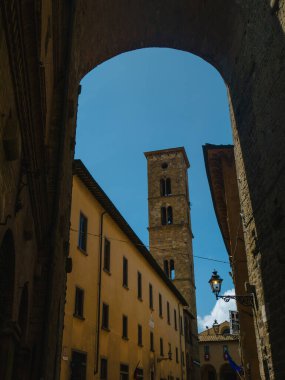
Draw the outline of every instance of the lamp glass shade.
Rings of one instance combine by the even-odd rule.
[[[220,293],[221,289],[221,287],[223,280],[218,274],[217,271],[214,270],[212,274],[212,276],[209,281],[209,283],[211,287],[212,291],[216,296]]]

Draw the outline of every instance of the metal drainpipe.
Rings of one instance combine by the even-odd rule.
[[[182,327],[180,321],[181,321],[180,310],[180,305],[178,302],[178,329],[179,333],[180,349],[180,356],[181,372],[181,379],[183,380],[183,371],[182,354],[182,348],[181,333],[181,329]],[[182,322],[183,324],[183,319]]]
[[[97,331],[96,352],[96,357],[95,362],[94,374],[95,376],[98,372],[99,366],[99,357],[100,335],[100,320],[101,312],[100,314],[101,308],[101,293],[102,271],[102,264],[103,242],[103,220],[104,216],[107,212],[105,211],[101,213],[100,222],[100,231],[99,252],[99,258],[98,279],[98,293],[97,314]]]

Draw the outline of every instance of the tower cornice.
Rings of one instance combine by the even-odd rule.
[[[145,157],[148,158],[154,156],[159,156],[163,154],[182,153],[187,167],[188,168],[190,167],[190,163],[189,161],[184,147],[178,147],[174,148],[170,148],[161,150],[157,150],[153,151],[144,152]]]

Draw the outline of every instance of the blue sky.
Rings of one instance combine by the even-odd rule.
[[[230,126],[228,103],[225,84],[216,69],[201,59],[188,53],[171,49],[152,48],[138,50],[119,55],[97,67],[81,80],[82,89],[79,101],[76,154],[76,158],[80,158],[144,243],[148,245],[147,167],[143,152],[181,146],[185,147],[190,163],[189,176],[192,228],[195,237],[193,241],[194,255],[228,261],[227,255],[215,217],[203,160],[202,145],[206,143],[219,144],[232,144],[232,134]],[[229,273],[229,265],[195,258],[195,268],[198,314],[203,319],[215,309],[228,307],[222,303],[215,305],[214,297],[211,293],[208,284],[212,269],[216,269],[224,279],[223,290],[233,289],[233,285]],[[226,314],[218,314],[221,319]]]

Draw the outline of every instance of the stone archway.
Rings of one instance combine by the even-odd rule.
[[[226,363],[222,365],[220,369],[220,380],[238,380],[238,377],[236,373],[231,367],[228,363]]]
[[[283,299],[285,299],[285,285],[280,266],[285,264],[281,256],[283,237],[285,233],[285,218],[283,218],[285,177],[284,172],[285,163],[281,146],[285,146],[285,138],[282,129],[285,119],[285,112],[280,99],[285,86],[285,76],[283,68],[285,64],[284,39],[284,25],[269,3],[265,4],[258,0],[252,1],[232,1],[220,0],[215,2],[194,0],[177,2],[156,0],[148,3],[141,1],[131,3],[121,0],[114,5],[111,1],[103,2],[89,1],[78,1],[74,15],[71,62],[69,76],[69,101],[73,98],[73,105],[77,103],[78,85],[82,77],[96,66],[120,53],[145,47],[165,47],[183,50],[197,55],[206,60],[218,70],[227,85],[229,98],[240,194],[242,201],[242,222],[244,226],[247,252],[259,252],[260,265],[256,266],[255,257],[249,255],[248,261],[251,283],[256,287],[260,305],[266,304],[269,311],[272,300],[270,279],[273,266],[277,272]],[[279,367],[282,374],[285,370],[280,350],[270,344],[270,339],[279,339],[274,327],[279,320],[280,311],[272,304],[268,328],[271,332],[264,341],[269,356]],[[75,118],[71,118],[65,120],[69,131],[75,130]],[[276,220],[277,228],[272,228],[272,218]],[[265,209],[272,210],[272,217],[265,213]],[[258,312],[261,320],[261,308]],[[270,238],[266,231],[270,230]],[[273,240],[277,246],[272,246]],[[270,155],[263,153],[270,151]],[[271,128],[272,123],[276,126]]]
[[[217,380],[217,375],[216,370],[214,366],[210,364],[203,364],[201,368],[201,380]]]

